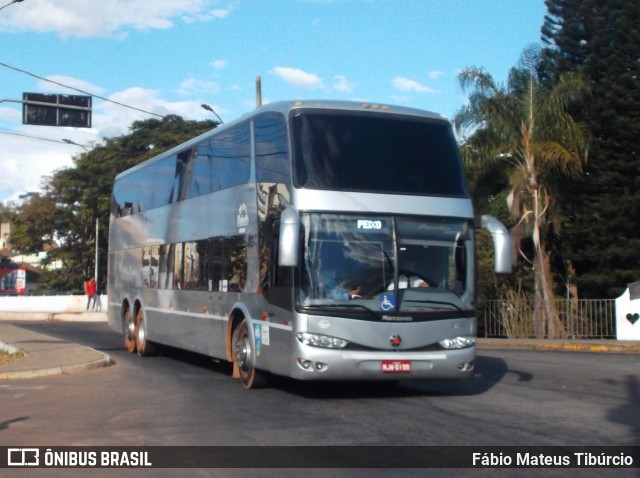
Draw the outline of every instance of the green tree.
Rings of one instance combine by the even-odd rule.
[[[55,228],[52,228],[52,222],[60,217],[55,214],[56,210],[55,204],[48,197],[39,195],[34,195],[27,200],[13,218],[10,239],[13,248],[27,254],[36,254],[42,251],[45,244],[51,244],[55,241],[54,232]]]
[[[12,225],[11,241],[15,248],[24,252],[40,252],[44,243],[57,245],[49,251],[48,262],[61,261],[62,269],[44,272],[40,286],[45,289],[68,290],[81,290],[84,275],[93,275],[95,264],[95,254],[96,240],[99,246],[98,263],[100,289],[106,286],[104,273],[107,269],[107,254],[108,228],[113,180],[117,174],[166,150],[214,128],[217,124],[212,121],[185,121],[174,114],[161,120],[153,119],[133,123],[128,135],[104,140],[103,144],[73,158],[73,167],[59,170],[45,180],[42,195],[32,198],[22,207]],[[99,226],[96,238],[96,220]]]
[[[575,75],[562,76],[552,87],[546,86],[541,75],[539,48],[532,47],[524,51],[519,67],[511,70],[507,86],[498,85],[490,74],[480,68],[467,68],[459,74],[459,83],[465,91],[471,90],[469,103],[455,115],[454,123],[459,133],[468,134],[467,147],[481,153],[476,157],[476,161],[506,165],[509,182],[507,203],[515,223],[512,231],[519,254],[534,268],[534,321],[536,336],[548,335],[554,337],[562,333],[557,314],[551,265],[547,241],[557,215],[552,177],[559,172],[572,177],[578,176],[586,156],[589,141],[586,129],[568,114],[570,107],[583,99],[586,92],[585,83]],[[522,245],[525,237],[531,238],[532,247],[528,254]]]
[[[588,124],[594,136],[588,163],[581,182],[561,182],[560,195],[563,206],[563,228],[560,246],[562,254],[574,266],[581,297],[610,298],[619,296],[628,283],[640,280],[640,150],[640,29],[640,9],[637,2],[625,0],[546,0],[548,11],[542,31],[543,39],[547,46],[544,50],[545,67],[552,78],[573,71],[585,77],[592,91],[592,102],[573,112]]]

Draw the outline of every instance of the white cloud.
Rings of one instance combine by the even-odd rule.
[[[176,18],[186,23],[226,18],[233,8],[213,8],[216,2],[212,0],[164,0],[142,1],[120,0],[66,0],[62,2],[53,2],[49,0],[30,0],[3,12],[2,26],[17,31],[57,32],[61,37],[108,37],[121,38],[127,35],[127,29],[167,29],[172,27]]]
[[[336,3],[336,0],[301,0],[303,4],[304,3],[307,3],[325,5],[331,5]]]
[[[404,77],[396,77],[392,79],[392,85],[397,89],[404,92],[418,93],[423,94],[427,94],[436,93],[436,90],[435,90],[412,79]]]
[[[407,97],[409,96],[397,95],[392,95],[391,97],[393,101],[399,104],[407,103],[411,102],[411,98]]]
[[[216,94],[221,91],[221,86],[217,82],[211,81],[202,80],[195,78],[189,78],[184,80],[181,84],[179,89],[179,93],[183,95],[196,95],[201,93]]]
[[[346,77],[341,75],[336,75],[338,76],[334,76],[332,86],[334,90],[344,93],[349,93],[353,92],[355,85],[349,81]]]
[[[112,102],[101,102],[94,105],[93,122],[94,128],[98,130],[98,137],[112,137],[126,134],[130,125],[135,121],[148,119],[155,117],[144,112],[145,111],[164,116],[168,114],[181,114],[168,107],[170,103],[159,98],[157,91],[136,87],[132,87],[109,96],[108,100],[126,105],[133,105],[136,109],[128,108]]]
[[[20,122],[22,119],[22,114],[21,109],[14,108],[8,107],[0,107],[0,120],[7,120],[13,122]]]
[[[214,59],[210,64],[213,68],[218,69],[223,69],[227,67],[228,66],[228,62],[227,60],[219,59]]]
[[[429,77],[433,79],[438,79],[444,76],[445,76],[445,72],[436,70],[429,72]]]
[[[42,175],[51,175],[53,171],[72,165],[72,155],[82,151],[76,146],[55,142],[66,136],[55,137],[67,133],[72,128],[66,128],[53,134],[51,127],[22,126],[13,132],[24,136],[18,136],[11,134],[1,134],[2,148],[0,152],[0,168],[3,172],[0,176],[0,201],[4,202],[17,199],[19,195],[31,191],[39,191],[42,183]],[[44,138],[39,140],[34,138]]]
[[[230,14],[232,9],[228,8],[226,9],[215,9],[211,10],[211,15],[216,18],[224,18]]]
[[[297,68],[287,67],[282,67],[278,66],[273,69],[272,72],[289,84],[293,86],[309,89],[318,89],[323,87],[323,83],[321,78],[315,74],[306,72]]]
[[[104,92],[104,88],[83,80],[62,75],[50,75],[44,78],[47,80],[39,80],[37,84],[40,91],[50,91],[63,94],[79,94],[77,90],[80,90],[93,95],[100,95]],[[72,88],[66,88],[60,85],[65,85]]]

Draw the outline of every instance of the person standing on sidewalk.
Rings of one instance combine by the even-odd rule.
[[[96,303],[96,282],[94,277],[87,276],[84,285],[85,294],[87,295],[87,304],[86,309],[88,312],[92,299],[93,303],[92,310],[95,309]]]
[[[94,304],[96,313],[97,312],[101,312],[101,293],[99,289],[97,287],[96,290]]]

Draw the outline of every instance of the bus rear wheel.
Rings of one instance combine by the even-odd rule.
[[[132,353],[136,350],[135,329],[135,324],[132,318],[132,314],[130,309],[127,309],[124,316],[124,343],[125,347],[128,352]]]
[[[142,357],[156,354],[157,350],[156,346],[147,339],[147,333],[142,308],[140,308],[136,315],[135,327],[134,331],[135,345],[138,355]]]
[[[234,332],[232,341],[233,345],[233,355],[234,365],[238,370],[242,386],[247,389],[260,388],[268,385],[267,373],[254,369],[255,357],[255,350],[254,343],[249,333],[249,327],[248,322],[245,318]]]

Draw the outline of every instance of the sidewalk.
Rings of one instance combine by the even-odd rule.
[[[0,365],[0,381],[12,379],[25,379],[65,373],[72,373],[84,370],[99,368],[110,365],[112,361],[108,355],[85,346],[69,343],[53,337],[33,332],[15,325],[0,323],[0,350],[11,354],[21,350],[24,354],[24,359],[16,363]],[[95,313],[91,314],[57,314],[53,320],[84,321],[106,321],[102,314]],[[47,320],[47,317],[15,317],[21,314],[13,314],[11,321]],[[2,316],[6,320],[10,317]]]
[[[15,325],[3,324],[1,320],[22,321],[45,320],[59,320],[79,322],[107,321],[104,313],[81,313],[77,314],[42,314],[38,315],[4,314],[0,315],[0,350],[13,353],[19,350],[24,352],[26,358],[15,364],[0,365],[0,380],[31,378],[104,367],[112,364],[111,358],[106,354],[84,346],[68,343],[53,337],[33,332]],[[608,353],[621,353],[640,354],[640,341],[595,340],[497,339],[477,338],[477,345],[480,352],[493,349],[520,349],[562,351],[574,351]]]
[[[477,338],[477,346],[479,350],[494,349],[526,349],[537,350],[560,351],[597,352],[619,353],[640,354],[640,341],[625,341],[605,339],[582,340],[576,339],[511,339]]]

